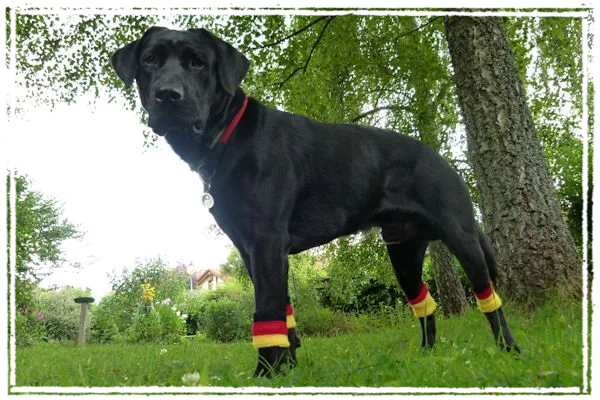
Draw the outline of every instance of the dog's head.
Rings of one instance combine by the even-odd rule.
[[[248,70],[249,63],[246,57],[229,44],[204,29],[193,29],[185,31],[170,30],[165,28],[154,27],[147,30],[141,38],[116,51],[111,60],[118,77],[128,86],[136,81],[142,104],[149,115],[149,126],[159,135],[177,134],[200,140],[211,123],[211,119],[235,93]]]

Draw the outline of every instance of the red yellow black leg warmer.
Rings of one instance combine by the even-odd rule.
[[[429,292],[427,285],[423,282],[420,291],[418,295],[415,299],[407,299],[415,315],[420,318],[426,317],[432,314],[436,310],[437,305],[432,297]]]
[[[478,292],[474,292],[477,302],[478,308],[481,312],[485,313],[489,313],[495,311],[501,307],[502,303],[501,299],[496,293],[491,285],[485,291],[477,293]]]
[[[270,347],[279,347],[288,348],[290,344],[288,337],[288,330],[285,311],[281,309],[281,312],[265,311],[267,312],[258,312],[254,314],[254,321],[252,325],[253,346],[258,349]]]
[[[291,329],[296,327],[296,322],[294,316],[294,312],[293,308],[291,304],[288,304],[286,308],[286,324],[288,329]]]

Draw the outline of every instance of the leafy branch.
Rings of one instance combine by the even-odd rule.
[[[389,106],[385,106],[377,107],[373,109],[363,113],[353,118],[351,122],[354,123],[360,120],[361,119],[373,114],[377,113],[377,112],[385,110],[404,111],[412,112],[412,111],[409,107],[405,106],[397,105],[387,105]]]
[[[431,18],[425,23],[412,29],[402,33],[393,39],[395,45],[397,41],[403,37],[407,36],[426,27],[442,17],[438,16],[437,16]]]
[[[306,72],[309,63],[316,48],[320,42],[328,26],[335,17],[336,16],[327,17],[327,20],[317,39],[313,45],[306,60],[304,65],[295,69],[287,78],[278,84],[279,88],[281,89],[285,83],[291,79],[294,75],[300,71],[304,73]]]
[[[333,18],[331,17],[323,16],[318,18],[317,18],[305,26],[286,36],[276,41],[259,46],[252,49],[250,50],[256,50],[256,49],[272,47],[281,43],[303,32],[312,26],[327,18]]]

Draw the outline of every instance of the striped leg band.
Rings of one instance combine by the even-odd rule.
[[[256,349],[267,347],[289,347],[290,345],[288,338],[288,330],[286,321],[281,320],[279,321],[257,321],[253,322],[252,327],[253,344]]]
[[[430,315],[434,312],[437,307],[437,305],[432,297],[429,292],[427,285],[423,282],[420,291],[417,297],[411,300],[407,298],[408,302],[414,313],[416,317],[422,318]]]
[[[501,299],[496,293],[491,285],[485,291],[477,293],[478,292],[474,292],[479,310],[484,313],[489,313],[495,311],[501,307],[502,303]]]
[[[291,329],[296,327],[296,321],[294,317],[294,312],[293,308],[291,304],[288,304],[286,308],[286,324],[288,329]]]

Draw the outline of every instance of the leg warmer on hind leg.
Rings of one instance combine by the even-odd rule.
[[[430,315],[434,312],[437,307],[437,305],[431,295],[426,284],[422,283],[420,291],[418,295],[415,299],[408,299],[409,304],[413,311],[415,315],[420,318],[426,317]]]

